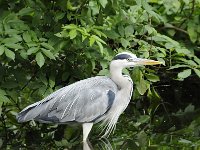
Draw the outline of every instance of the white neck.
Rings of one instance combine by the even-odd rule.
[[[127,79],[128,78],[125,78],[122,74],[123,67],[120,67],[111,62],[110,66],[110,70],[111,78],[121,89],[125,88],[129,82]]]

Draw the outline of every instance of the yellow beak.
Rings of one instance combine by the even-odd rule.
[[[145,59],[137,58],[136,61],[134,60],[135,63],[139,65],[155,65],[162,64],[162,62],[148,59]]]

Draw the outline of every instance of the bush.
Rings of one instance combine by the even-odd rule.
[[[134,82],[134,96],[125,114],[121,116],[115,133],[109,139],[114,149],[153,149],[190,148],[199,148],[199,112],[198,95],[200,71],[199,47],[200,43],[200,30],[199,25],[200,1],[190,0],[151,0],[147,1],[143,0],[79,0],[75,1],[65,0],[46,1],[42,0],[21,0],[15,1],[0,1],[1,8],[0,19],[0,113],[1,117],[0,130],[0,148],[5,149],[50,149],[62,149],[66,147],[70,149],[79,149],[81,142],[81,130],[72,128],[66,125],[61,126],[40,124],[33,121],[22,124],[17,123],[15,116],[22,108],[43,98],[54,91],[73,82],[95,75],[108,75],[108,63],[117,52],[128,51],[135,53],[139,57],[156,59],[163,62],[164,66],[134,68],[133,71],[123,70],[132,77]],[[92,143],[96,143],[99,134],[93,130]],[[97,142],[96,147],[101,147],[103,142]]]

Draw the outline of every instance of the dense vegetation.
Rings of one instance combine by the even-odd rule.
[[[67,125],[50,125],[42,124],[32,121],[28,123],[18,124],[15,118],[16,114],[26,106],[43,98],[54,91],[66,85],[85,78],[97,75],[108,75],[108,68],[109,62],[116,53],[123,51],[130,51],[142,58],[149,58],[162,61],[164,65],[151,67],[137,67],[131,71],[123,70],[132,77],[134,82],[134,95],[128,108],[120,118],[115,133],[108,138],[113,149],[192,149],[200,149],[200,97],[199,93],[200,85],[200,0],[94,0],[53,0],[49,1],[41,0],[0,0],[0,123],[0,149],[65,149],[81,149],[81,131],[79,127],[71,127]],[[93,129],[91,141],[96,149],[105,149],[106,144],[110,147],[106,139],[98,140],[100,131]]]

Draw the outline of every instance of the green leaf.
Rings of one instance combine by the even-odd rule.
[[[184,79],[185,78],[189,77],[191,74],[191,69],[187,69],[179,73],[178,74],[178,78]]]
[[[8,102],[9,100],[6,95],[7,95],[5,91],[1,89],[0,90],[0,104],[3,102]]]
[[[77,31],[74,29],[75,30],[71,30],[69,33],[70,39],[74,39],[77,35]]]
[[[195,68],[193,69],[197,76],[200,78],[200,70]]]
[[[140,117],[137,122],[140,122],[142,124],[148,122],[150,120],[150,116],[148,115],[144,115],[140,116]]]
[[[18,87],[20,85],[15,81],[6,81],[8,82],[4,82],[1,86],[1,87],[9,89],[12,89]]]
[[[134,29],[132,25],[128,25],[130,26],[125,27],[125,36],[128,37],[132,35],[133,35],[134,31]]]
[[[197,27],[194,22],[190,21],[189,21],[187,30],[191,41],[194,43],[197,41],[198,36],[198,32],[196,31]]]
[[[58,22],[58,20],[62,19],[65,15],[66,14],[60,11],[58,11],[55,15],[55,21]]]
[[[38,52],[40,49],[39,47],[32,47],[27,50],[27,55],[30,55]]]
[[[102,39],[95,35],[90,36],[95,39],[95,40],[100,42],[101,43],[105,44],[106,46],[106,44]]]
[[[33,41],[38,42],[38,38],[36,32],[32,31],[29,31],[31,37]]]
[[[12,35],[16,35],[20,33],[21,32],[15,29],[7,29],[5,32],[5,34]]]
[[[186,113],[191,112],[193,112],[195,109],[194,105],[190,104],[184,109],[185,114]]]
[[[120,37],[120,35],[113,30],[110,30],[106,31],[107,38],[108,37],[112,39],[116,39]]]
[[[67,25],[62,28],[64,29],[68,29],[73,30],[71,29],[76,29],[78,27],[74,24],[69,24],[71,25]]]
[[[29,58],[28,57],[27,52],[25,50],[21,50],[20,52],[20,56],[25,59]]]
[[[91,37],[89,38],[90,46],[92,46],[94,44],[95,40],[93,37]]]
[[[198,67],[196,66],[198,66],[193,60],[190,60],[186,61],[186,63],[192,66]]]
[[[187,55],[191,54],[191,53],[188,49],[184,48],[177,48],[175,49],[177,53],[181,53]]]
[[[67,3],[67,9],[73,11],[74,11],[79,8],[79,6],[77,7],[72,6],[72,2],[71,4],[70,0],[68,0]],[[76,6],[77,6],[77,5],[76,4]]]
[[[99,2],[103,8],[105,8],[108,2],[107,0],[99,0]]]
[[[27,43],[28,47],[31,48],[31,47],[35,47],[39,46],[38,43],[34,42],[30,41],[32,42]]]
[[[0,90],[0,95],[7,95],[5,91],[1,89]]]
[[[188,140],[184,139],[181,138],[178,142],[186,144],[191,144],[192,142]]]
[[[123,25],[119,25],[118,28],[118,32],[120,33],[121,37],[124,37],[124,33],[125,35],[124,30],[125,32]]]
[[[146,25],[144,26],[148,33],[150,35],[155,32],[157,31],[152,27],[150,25]]]
[[[53,59],[55,60],[55,56],[53,54],[53,52],[52,54],[50,50],[47,50],[43,48],[41,48],[42,51],[48,58]]]
[[[145,74],[146,77],[149,81],[154,82],[160,81],[159,76],[152,74]]]
[[[97,1],[89,1],[89,7],[92,11],[92,15],[94,16],[98,14],[99,14],[99,9],[100,11],[99,4],[98,6]]]
[[[120,41],[123,47],[126,48],[128,47],[126,46],[130,46],[130,42],[123,38],[121,38]]]
[[[19,16],[31,15],[34,11],[34,9],[32,8],[25,8],[21,9],[18,13]]]
[[[25,42],[28,43],[32,41],[31,38],[31,37],[28,31],[27,31],[22,34],[24,35],[22,35]]]
[[[27,55],[30,55],[37,52],[39,49],[39,47],[32,47],[27,50]]]
[[[37,64],[41,67],[40,68],[44,65],[45,61],[44,57],[41,52],[38,52],[36,55],[36,60]]]
[[[106,34],[105,34],[102,32],[96,29],[91,28],[93,29],[91,30],[99,36],[99,37],[103,36],[103,37],[107,38]]]
[[[162,65],[166,66],[165,65],[165,60],[162,58],[158,58],[156,59],[162,63]]]
[[[188,67],[188,65],[183,65],[177,64],[175,65],[170,67],[169,70],[171,69],[175,69],[184,67]]]
[[[4,52],[5,50],[5,46],[4,45],[0,45],[0,57]]]
[[[101,54],[103,54],[104,49],[102,44],[98,41],[95,42],[98,44]]]
[[[144,94],[150,86],[149,82],[146,81],[142,78],[139,83],[138,82],[136,87],[138,91],[141,95],[145,95]]]
[[[15,53],[12,51],[6,48],[5,49],[5,55],[9,58],[13,60],[15,59]]]
[[[42,42],[44,43],[41,43],[41,47],[42,46],[47,49],[50,50],[52,50],[53,52],[54,48],[54,46],[53,48],[50,44],[46,43]]]
[[[4,38],[6,39],[2,40],[2,43],[9,44],[14,44],[18,42],[19,42],[19,40],[15,38]]]
[[[54,76],[50,76],[49,81],[49,85],[52,89],[55,85],[55,77]]]
[[[5,46],[9,48],[16,49],[14,50],[19,49],[23,49],[23,47],[21,45],[13,43],[8,43],[10,44],[5,43]]]
[[[194,61],[200,65],[200,59],[198,57],[194,56]]]

